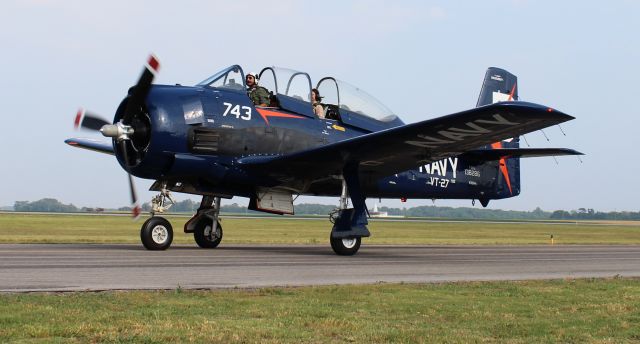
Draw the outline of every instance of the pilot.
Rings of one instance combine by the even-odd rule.
[[[246,75],[247,93],[254,105],[264,107],[268,106],[270,102],[270,94],[268,90],[262,86],[258,86],[258,78],[256,73],[250,73]]]
[[[320,102],[321,101],[323,97],[320,96],[319,91],[315,88],[313,88],[311,94],[311,102],[313,107],[313,111],[315,115],[317,115],[319,118],[324,119],[325,117],[324,109]]]

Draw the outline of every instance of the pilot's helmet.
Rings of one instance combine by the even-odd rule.
[[[258,74],[259,73],[251,72],[247,74],[246,77],[251,76],[254,78],[255,82],[255,84],[258,84],[259,79]]]

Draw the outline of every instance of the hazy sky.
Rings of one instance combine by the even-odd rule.
[[[639,210],[638,195],[640,110],[637,104],[640,74],[640,1],[369,1],[138,1],[4,0],[0,15],[1,139],[2,155],[0,205],[12,205],[14,201],[54,197],[77,205],[114,207],[129,204],[125,174],[112,156],[72,148],[63,143],[64,138],[96,134],[73,132],[72,122],[76,109],[81,105],[110,119],[127,90],[137,79],[147,55],[152,51],[161,59],[161,71],[156,83],[193,85],[226,66],[238,63],[247,71],[259,71],[263,66],[274,65],[308,71],[315,82],[328,74],[364,88],[409,123],[474,107],[486,68],[492,66],[505,68],[518,76],[520,99],[544,104],[577,117],[563,126],[566,138],[557,127],[546,129],[550,142],[539,131],[526,136],[532,147],[570,147],[586,153],[582,164],[575,157],[531,159],[522,161],[522,194],[516,198],[492,202],[492,208],[529,210],[539,206],[546,210],[588,208],[600,210]],[[142,201],[150,200],[149,181],[136,179]],[[437,201],[439,205],[470,205],[469,201]],[[304,202],[337,203],[337,199],[308,199]],[[407,206],[428,204],[432,201],[408,201]],[[393,207],[401,205],[396,199],[382,202]],[[246,202],[243,198],[225,202]]]

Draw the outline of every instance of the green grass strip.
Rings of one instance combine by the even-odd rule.
[[[247,290],[119,292],[45,294],[0,294],[0,338],[2,342],[130,342],[153,343],[176,342],[221,343],[239,342],[254,343],[285,343],[289,342],[336,343],[348,342],[367,343],[393,342],[398,343],[430,342],[454,343],[495,342],[503,343],[560,342],[639,342],[640,335],[640,280],[606,279],[428,284],[387,284],[356,286],[333,286]]]

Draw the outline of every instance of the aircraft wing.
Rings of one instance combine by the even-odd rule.
[[[96,140],[88,138],[71,138],[64,141],[69,145],[75,147],[91,150],[102,153],[114,155],[114,150],[113,145],[111,141],[104,141]]]
[[[479,147],[534,131],[570,120],[575,118],[545,106],[524,102],[501,102],[433,119],[363,135],[350,139],[286,155],[272,156],[256,156],[240,158],[237,162],[248,172],[286,181],[292,177],[307,180],[312,180],[334,175],[341,175],[344,165],[358,163],[360,175],[375,178],[384,177],[450,156],[456,156]]]

